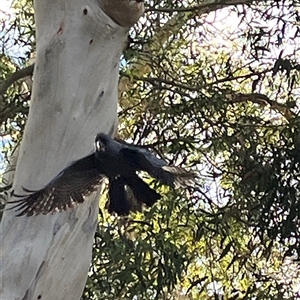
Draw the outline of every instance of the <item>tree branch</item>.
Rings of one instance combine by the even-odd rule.
[[[252,2],[254,2],[254,0],[227,0],[229,1],[224,1],[220,2],[216,1],[208,1],[204,2],[199,5],[196,5],[183,8],[172,8],[174,9],[166,8],[150,8],[145,11],[147,12],[163,12],[167,13],[176,12],[185,12],[183,13],[190,12],[197,12],[206,13],[215,10],[223,8],[227,6],[248,4]],[[265,2],[267,1],[262,1]]]
[[[250,101],[250,102],[255,103],[261,106],[265,106],[269,105],[272,109],[276,110],[282,114],[287,120],[289,120],[294,117],[295,117],[295,113],[291,110],[285,105],[276,101],[272,100],[267,96],[263,94],[259,93],[252,93],[248,94],[239,93],[232,95],[226,95],[227,97],[229,96],[233,97],[230,100],[231,103],[240,103]]]
[[[113,1],[109,0],[101,0],[99,2],[100,6],[105,13],[115,22],[119,25],[125,27],[130,27],[134,25],[143,14],[144,12],[144,5],[143,1],[138,0],[134,1],[128,0],[117,0]]]
[[[17,81],[25,77],[32,75],[34,70],[34,64],[19,70],[15,72],[11,75],[4,81],[0,84],[0,95],[2,95],[9,87],[11,85]]]

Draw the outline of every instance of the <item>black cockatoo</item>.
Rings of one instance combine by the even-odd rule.
[[[183,185],[192,183],[195,178],[195,174],[178,167],[167,165],[166,161],[158,158],[151,152],[144,148],[130,144],[118,139],[113,139],[109,136],[103,133],[99,133],[95,139],[95,151],[91,154],[72,163],[51,180],[46,186],[37,191],[33,191],[23,188],[27,195],[13,195],[19,199],[7,203],[15,205],[8,209],[14,209],[18,212],[18,216],[26,215],[29,216],[40,214],[46,214],[64,210],[84,201],[86,196],[90,195],[99,185],[104,177],[108,178],[109,184],[108,196],[109,195],[108,209],[110,213],[116,212],[119,215],[128,215],[131,210],[135,210],[143,204],[151,207],[161,196],[138,176],[137,172],[142,171],[146,172],[163,184],[173,187],[176,183]]]

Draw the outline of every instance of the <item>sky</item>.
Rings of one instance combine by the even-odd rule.
[[[1,0],[0,7],[0,21],[3,22],[3,21],[8,19],[11,14],[11,6],[12,0]]]
[[[8,20],[12,12],[11,7],[12,0],[1,0],[0,5],[0,31],[3,30],[4,24],[5,21]],[[3,165],[4,157],[3,155],[0,151],[0,174],[2,173],[5,166]],[[3,138],[1,136],[0,139],[1,145],[5,142]]]

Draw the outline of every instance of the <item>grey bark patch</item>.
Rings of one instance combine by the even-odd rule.
[[[68,221],[70,228],[71,231],[73,231],[77,222],[78,222],[78,217],[76,217],[76,214],[74,209],[71,210],[73,211],[71,211],[69,216]]]
[[[43,272],[46,267],[47,266],[46,261],[42,261],[42,262],[38,270],[36,275],[36,279],[38,279],[41,274],[43,274]]]
[[[97,109],[100,104],[102,99],[104,95],[104,91],[101,91],[95,102],[93,109]]]
[[[33,285],[30,286],[29,289],[27,289],[25,294],[23,298],[20,300],[32,300],[32,292],[36,283],[38,280],[39,276],[43,274],[44,271],[48,264],[47,265],[46,261],[42,261],[42,262],[39,268],[38,269],[37,274],[36,272],[35,280],[33,280]],[[40,298],[37,299],[41,299],[41,296]]]
[[[62,215],[61,213],[61,215],[56,221],[54,224],[53,229],[53,236],[57,235],[56,234],[60,229],[65,222],[65,220]]]
[[[51,94],[55,94],[55,90],[58,86],[55,84],[49,84],[49,82],[57,82],[57,73],[59,61],[56,56],[62,52],[65,47],[65,42],[59,37],[61,36],[56,36],[46,47],[44,50],[44,59],[38,67],[44,70],[47,70],[44,75],[39,78],[39,84],[41,88],[37,94],[37,98],[39,101],[43,99],[48,102],[51,107],[51,101],[46,98],[44,99],[44,95]]]
[[[115,136],[115,135],[117,131],[118,124],[118,120],[117,119],[111,127],[108,133],[109,136]]]
[[[20,300],[26,300],[30,299],[29,296],[29,289],[27,289],[25,294],[23,298]]]
[[[90,206],[89,210],[89,214],[86,221],[82,224],[82,229],[84,233],[89,234],[90,232],[94,232],[96,228],[97,224],[97,219],[95,220],[93,220],[91,209],[92,209]]]

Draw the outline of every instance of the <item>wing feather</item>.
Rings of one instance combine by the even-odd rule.
[[[6,209],[15,209],[18,214],[17,216],[21,216],[25,215],[30,216],[40,214],[47,214],[52,213],[70,208],[80,203],[84,202],[85,198],[93,192],[100,184],[103,177],[97,167],[97,162],[94,154],[85,157],[74,162],[63,170],[44,187],[38,191],[32,192],[28,189],[23,188],[24,192],[30,191],[30,193],[23,195],[13,194],[19,200],[9,201],[8,205],[14,205]]]
[[[177,184],[181,185],[185,185],[193,183],[196,177],[197,177],[195,173],[191,172],[179,167],[174,166],[170,166],[164,161],[160,159],[161,163],[152,163],[160,160],[153,155],[155,154],[151,154],[153,158],[149,159],[149,155],[150,151],[149,150],[146,157],[137,147],[136,149],[127,147],[125,147],[119,151],[122,156],[124,160],[126,160],[139,171],[144,171],[161,182],[163,184],[173,187]]]

